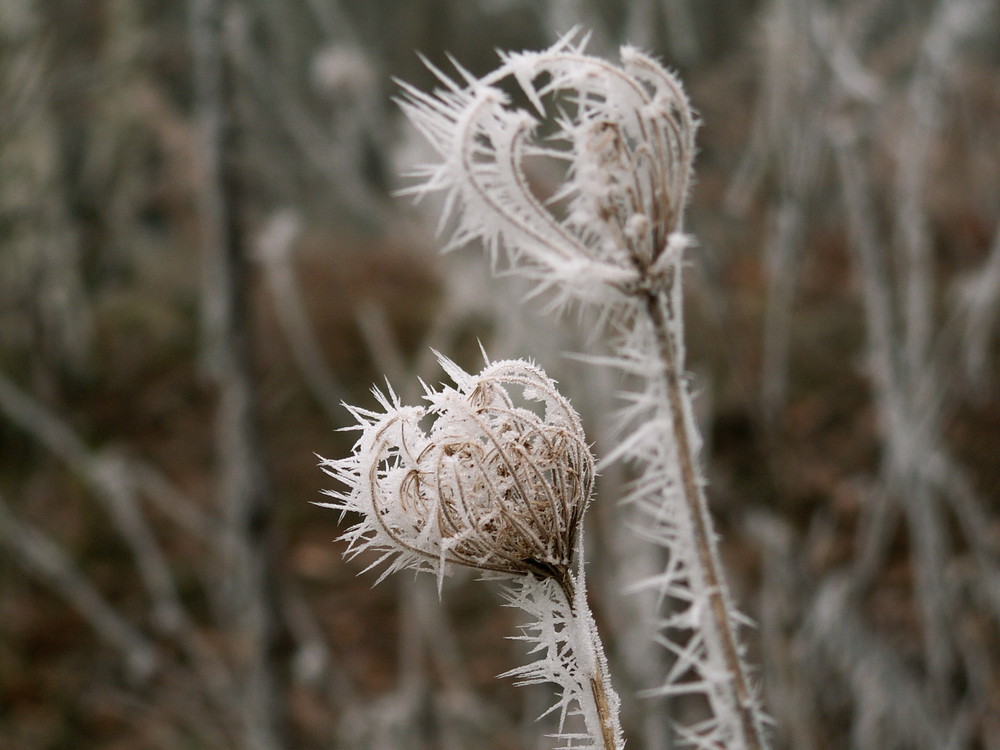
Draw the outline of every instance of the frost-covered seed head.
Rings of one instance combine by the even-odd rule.
[[[692,169],[697,122],[679,80],[654,60],[630,47],[622,47],[620,66],[584,53],[586,38],[573,31],[548,50],[503,55],[500,68],[479,80],[458,67],[458,81],[434,69],[444,87],[431,95],[404,84],[403,111],[436,149],[440,160],[413,171],[420,183],[407,192],[417,195],[442,191],[446,196],[444,221],[453,216],[458,221],[451,247],[482,241],[495,258],[504,257],[546,290],[552,290],[566,302],[574,300],[600,304],[616,298],[609,291],[633,293],[658,272],[662,256],[678,243]],[[531,110],[517,108],[506,91],[517,88]]]
[[[594,462],[576,412],[542,370],[522,360],[489,363],[478,375],[471,375],[442,357],[442,364],[457,386],[426,391],[427,406],[401,406],[394,394],[377,394],[385,413],[352,408],[362,434],[349,458],[323,461],[324,469],[344,485],[343,490],[326,493],[336,500],[326,506],[361,514],[361,519],[345,535],[353,554],[368,549],[384,553],[379,559],[392,561],[384,574],[405,567],[434,570],[442,576],[450,563],[498,572],[546,577],[563,575],[571,559],[580,520],[593,486]]]

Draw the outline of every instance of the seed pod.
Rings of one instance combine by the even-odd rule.
[[[496,264],[505,261],[538,286],[541,293],[552,293],[555,308],[575,303],[600,306],[621,304],[620,297],[649,292],[649,278],[660,276],[688,240],[683,233],[683,212],[691,179],[697,121],[680,81],[656,61],[631,47],[622,47],[620,66],[585,52],[587,37],[571,32],[546,51],[503,54],[503,65],[479,80],[459,67],[455,79],[432,67],[443,87],[430,94],[403,83],[402,110],[437,152],[437,160],[412,170],[417,183],[403,191],[418,197],[435,192],[446,195],[442,225],[454,218],[456,228],[448,248],[482,243]]]
[[[344,491],[326,493],[337,500],[324,506],[361,513],[363,518],[345,534],[353,554],[368,549],[384,552],[380,560],[391,560],[386,573],[408,567],[433,570],[442,576],[450,563],[496,572],[563,578],[571,560],[580,520],[593,486],[594,462],[576,412],[541,369],[523,360],[490,363],[475,377],[442,357],[442,364],[458,387],[426,388],[427,407],[403,407],[394,394],[379,397],[384,414],[352,408],[363,433],[347,459],[322,461],[326,471],[347,486]]]

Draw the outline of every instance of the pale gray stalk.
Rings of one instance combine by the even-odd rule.
[[[301,220],[293,211],[287,210],[274,214],[258,238],[255,257],[260,263],[271,291],[272,303],[283,333],[289,345],[295,362],[307,386],[332,423],[338,423],[343,388],[329,366],[303,301],[304,297],[294,266],[294,244],[301,231]]]
[[[129,461],[129,470],[151,504],[155,506],[156,510],[193,538],[211,548],[217,540],[214,536],[214,522],[194,500],[182,491],[155,466],[131,457]]]
[[[103,457],[128,463],[120,469],[127,473],[160,512],[172,520],[181,528],[203,541],[211,541],[210,519],[192,500],[158,470],[138,458],[108,451],[100,456],[87,447],[81,437],[72,430],[67,422],[48,409],[4,374],[0,372],[0,412],[83,478],[97,492],[108,492],[99,470]]]
[[[972,582],[980,591],[980,597],[996,622],[1000,624],[1000,539],[990,532],[995,523],[984,509],[990,505],[975,489],[968,476],[946,452],[942,451],[935,454],[930,460],[929,475],[937,490],[946,497],[979,566],[980,574],[974,577]]]
[[[766,511],[755,510],[747,517],[745,529],[757,542],[762,554],[760,592],[760,617],[762,678],[767,687],[768,707],[783,719],[775,728],[775,746],[802,750],[819,750],[824,740],[818,699],[808,682],[816,666],[803,656],[803,650],[798,644],[802,615],[812,588],[805,573],[810,544],[798,545],[794,528],[784,518]]]
[[[204,329],[201,355],[218,391],[215,431],[218,480],[217,489],[225,574],[219,578],[214,604],[238,646],[235,655],[241,742],[245,750],[277,750],[287,745],[284,701],[276,661],[280,632],[280,599],[275,578],[277,561],[270,508],[270,487],[260,446],[255,410],[255,388],[251,372],[251,318],[249,314],[247,244],[241,217],[242,176],[240,172],[233,72],[223,31],[226,4],[221,0],[191,0],[190,30],[194,55],[196,120],[201,140],[202,183],[198,192],[203,224],[204,259],[201,307]]]
[[[154,605],[154,621],[159,630],[168,634],[176,633],[184,618],[183,610],[168,563],[139,503],[138,488],[127,459],[112,449],[96,452],[89,451],[80,439],[67,425],[0,373],[0,412],[65,463],[86,483],[106,509],[113,523],[131,552]]]
[[[827,10],[811,0],[773,0],[765,9],[762,20],[763,46],[762,84],[753,119],[751,144],[729,187],[726,204],[730,211],[745,214],[769,166],[774,172],[774,197],[768,200],[768,226],[762,247],[768,284],[763,327],[763,346],[760,373],[760,401],[763,426],[773,433],[787,400],[793,312],[810,211],[816,202],[824,172],[821,168],[825,133],[832,102],[830,76],[822,49],[834,46],[827,27],[833,25]]]
[[[904,280],[901,285],[904,338],[903,342],[908,372],[915,374],[921,372],[928,358],[932,341],[934,312],[933,289],[934,270],[929,223],[925,208],[925,195],[929,173],[929,151],[943,124],[943,95],[948,73],[963,42],[976,34],[987,8],[982,0],[941,0],[930,20],[906,95],[907,115],[896,142],[897,177],[894,187],[896,196],[895,237],[901,256]]]
[[[927,443],[936,420],[923,408],[918,410],[911,397],[913,385],[908,379],[920,376],[910,371],[908,377],[905,362],[897,353],[895,317],[892,302],[895,292],[879,250],[865,193],[866,178],[848,144],[840,140],[837,152],[854,240],[851,247],[858,253],[866,315],[869,325],[871,373],[876,386],[876,402],[879,406],[883,437],[889,445],[890,452],[884,469],[889,492],[898,492],[906,499],[903,508],[914,542],[914,553],[921,581],[917,590],[923,604],[926,621],[925,647],[929,663],[939,685],[953,665],[948,612],[953,610],[945,601],[946,592],[939,577],[947,554],[937,501],[921,478],[931,448]],[[888,543],[889,526],[883,526],[882,546]]]
[[[857,714],[852,722],[851,747],[861,750],[882,750],[887,746],[920,750],[937,750],[948,746],[949,727],[936,703],[929,699],[921,676],[887,644],[869,629],[858,613],[853,601],[852,582],[843,577],[833,576],[823,583],[816,595],[803,630],[807,642],[820,659],[848,682]]]
[[[790,340],[792,329],[792,311],[797,283],[797,275],[804,231],[805,212],[801,194],[793,188],[793,193],[772,208],[769,231],[765,248],[768,279],[761,372],[761,410],[765,426],[772,426],[781,413],[787,399]]]
[[[45,80],[50,45],[40,38],[37,29],[39,22],[24,0],[13,0],[4,6],[0,20],[0,40],[7,49],[4,55],[4,64],[0,71],[0,136],[5,143],[9,143],[13,133],[29,121],[38,110],[38,104],[45,99]]]
[[[14,2],[4,5],[9,25],[0,22],[0,151],[0,222],[4,227],[3,249],[0,253],[0,294],[7,303],[0,319],[0,332],[8,347],[18,341],[30,354],[28,361],[39,381],[52,375],[43,365],[51,361],[79,369],[84,364],[94,332],[92,302],[84,280],[84,252],[71,206],[73,187],[61,160],[53,157],[64,147],[64,125],[57,116],[57,90],[52,72],[55,46],[46,40],[44,19],[29,3]]]
[[[859,526],[862,555],[858,558],[850,593],[856,596],[873,583],[900,515],[906,524],[914,570],[914,593],[921,615],[925,666],[930,676],[924,698],[937,714],[974,708],[979,714],[990,710],[989,678],[984,676],[983,663],[991,661],[983,641],[959,626],[972,608],[996,623],[995,593],[977,583],[983,604],[969,604],[955,578],[945,574],[967,544],[976,572],[972,581],[989,580],[995,576],[994,543],[978,530],[990,522],[944,442],[945,423],[954,408],[957,381],[947,376],[949,363],[959,360],[964,307],[947,310],[944,325],[933,325],[939,315],[926,204],[930,178],[930,152],[944,128],[944,86],[963,42],[977,35],[985,6],[978,2],[951,0],[939,4],[925,35],[922,54],[907,92],[908,118],[898,141],[893,242],[886,242],[875,217],[877,204],[872,179],[862,165],[870,159],[861,146],[863,131],[856,122],[844,121],[832,134],[848,221],[849,241],[862,294],[868,338],[868,361],[879,418],[880,435],[886,449],[882,464],[883,491],[869,513],[872,523]],[[954,739],[963,748],[972,742],[956,724]],[[949,532],[949,509],[959,523],[959,537]],[[966,688],[954,688],[958,674]],[[863,713],[855,729],[862,731]]]
[[[965,280],[960,290],[959,307],[963,309],[962,349],[964,353],[963,362],[966,376],[973,384],[981,387],[992,378],[989,369],[989,343],[995,334],[1000,316],[1000,224],[997,225],[989,255],[984,264]]]

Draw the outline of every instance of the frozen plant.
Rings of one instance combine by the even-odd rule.
[[[610,684],[604,654],[587,601],[582,560],[582,517],[591,495],[595,466],[577,413],[540,368],[522,360],[488,362],[479,375],[471,375],[446,358],[438,357],[456,387],[425,388],[426,406],[404,406],[390,387],[387,394],[374,391],[383,413],[349,406],[361,433],[350,456],[321,464],[344,488],[326,493],[335,500],[322,505],[361,516],[345,535],[351,557],[370,550],[380,553],[371,567],[387,563],[380,579],[400,569],[427,570],[437,575],[439,585],[454,565],[469,566],[505,581],[507,601],[533,617],[520,636],[540,657],[534,662],[506,673],[522,684],[552,682],[560,692],[552,711],[559,712],[562,747],[618,750],[624,746],[618,718],[618,699]],[[567,732],[566,718],[582,714],[587,734]]]
[[[593,311],[611,336],[613,354],[600,360],[628,374],[636,384],[619,415],[620,445],[604,461],[626,459],[641,473],[625,498],[641,513],[641,534],[668,554],[664,571],[638,586],[656,590],[663,605],[659,615],[660,640],[671,655],[667,674],[653,693],[686,697],[680,704],[686,714],[677,734],[694,748],[756,750],[767,747],[763,715],[749,681],[737,635],[738,616],[729,596],[704,491],[704,480],[698,460],[699,442],[685,376],[681,285],[683,252],[692,244],[681,224],[691,175],[697,122],[679,80],[654,60],[630,46],[621,48],[621,66],[585,53],[586,38],[573,31],[546,51],[502,54],[502,66],[479,80],[457,65],[457,80],[434,68],[443,87],[431,94],[404,84],[403,110],[436,150],[439,160],[417,169],[411,194],[445,193],[445,212],[440,226],[454,225],[450,248],[481,242],[495,266],[528,279],[556,312],[572,306]]]

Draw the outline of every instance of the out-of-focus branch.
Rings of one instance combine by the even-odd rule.
[[[109,449],[99,453],[90,450],[65,421],[42,405],[30,394],[19,387],[4,374],[0,372],[0,413],[38,442],[87,482],[93,490],[102,495],[115,493],[115,472],[103,471],[109,461],[116,463],[119,472],[127,474],[139,489],[156,504],[158,509],[184,529],[202,540],[209,541],[211,522],[204,512],[183,492],[156,468],[140,460]]]
[[[762,648],[761,666],[770,708],[783,719],[774,728],[776,746],[806,750],[817,750],[822,736],[815,696],[806,686],[809,664],[802,664],[795,640],[810,585],[806,580],[801,561],[805,556],[797,545],[793,529],[782,517],[760,510],[751,512],[747,519],[747,530],[757,541],[762,555],[759,616]]]
[[[818,590],[812,602],[804,628],[811,653],[808,657],[821,659],[844,677],[850,687],[849,698],[856,713],[853,723],[851,747],[871,749],[882,747],[886,737],[883,732],[891,726],[890,735],[899,745],[920,750],[937,750],[949,746],[946,739],[950,728],[936,705],[928,699],[926,690],[919,675],[865,625],[852,602],[850,581],[832,576]],[[828,674],[826,670],[813,668],[813,676]]]
[[[248,750],[275,750],[286,746],[285,727],[286,717],[277,661],[281,646],[275,530],[270,509],[271,492],[262,454],[256,412],[255,386],[251,371],[251,319],[247,294],[249,282],[247,246],[241,213],[242,183],[232,62],[227,59],[224,29],[226,4],[221,0],[191,0],[190,30],[194,57],[195,119],[200,132],[203,172],[199,195],[204,232],[202,307],[204,333],[202,354],[218,393],[215,430],[218,479],[217,487],[225,565],[214,597],[221,623],[236,643],[237,704],[242,747]]]
[[[293,211],[283,211],[273,216],[259,236],[255,258],[260,262],[271,290],[272,301],[279,323],[291,349],[295,361],[310,391],[321,406],[332,424],[339,424],[342,420],[343,388],[331,370],[322,351],[314,328],[302,301],[303,295],[293,266],[292,247],[300,230],[300,223]]]
[[[989,381],[991,372],[988,366],[990,345],[1000,317],[1000,225],[997,226],[989,256],[981,268],[965,282],[960,290],[961,297],[957,304],[964,314],[962,337],[964,359],[963,364],[967,378],[974,384],[983,385]]]
[[[926,456],[934,454],[937,402],[922,403],[914,398],[917,376],[911,369],[912,361],[899,353],[897,320],[905,327],[909,321],[906,315],[897,315],[898,305],[908,305],[897,291],[887,271],[874,224],[866,174],[861,168],[855,142],[845,135],[835,142],[852,235],[851,248],[857,256],[868,329],[870,361],[883,438],[887,448],[883,471],[888,491],[900,496],[911,539],[918,578],[917,595],[922,607],[925,624],[925,652],[937,691],[941,692],[947,675],[954,666],[955,655],[950,632],[953,613],[950,590],[944,583],[942,575],[949,552],[943,529],[940,504],[925,477]],[[880,542],[887,543],[890,537],[886,533]]]
[[[189,659],[214,705],[221,710],[231,709],[232,680],[223,661],[207,647],[180,598],[173,572],[141,506],[140,492],[158,498],[158,505],[168,507],[175,518],[182,519],[182,525],[195,529],[204,540],[209,521],[193,503],[154,468],[132,459],[111,448],[92,452],[66,423],[0,373],[0,412],[63,462],[78,476],[107,511],[123,541],[130,550],[154,607],[154,624],[160,635],[172,638]],[[76,579],[82,578],[63,553],[60,564]],[[214,556],[218,551],[214,544],[209,544],[208,553]]]
[[[0,495],[0,544],[6,547],[14,560],[22,567],[48,584],[77,610],[103,641],[122,653],[132,677],[140,681],[149,680],[158,668],[159,660],[153,643],[117,611],[79,571],[77,567],[59,544],[39,529],[17,518]]]
[[[392,331],[388,315],[383,305],[373,300],[365,300],[359,305],[355,315],[355,321],[371,359],[377,369],[381,371],[388,380],[398,382],[409,382],[403,378],[409,371],[403,354],[400,350]]]
[[[944,0],[936,7],[925,34],[915,70],[906,93],[907,112],[900,132],[895,133],[897,172],[894,189],[896,204],[894,233],[899,254],[902,275],[900,309],[903,326],[903,341],[908,376],[915,378],[925,371],[934,333],[934,310],[933,297],[934,271],[929,222],[925,206],[925,190],[930,173],[929,166],[930,150],[943,125],[944,100],[943,91],[949,70],[956,60],[956,54],[963,44],[976,36],[984,19],[986,4],[981,0]],[[929,390],[936,390],[937,383],[931,383]]]
[[[318,95],[330,98],[330,119],[311,115],[311,93],[295,85],[302,76],[283,70],[279,56],[266,53],[248,34],[242,33],[233,37],[240,53],[234,61],[236,70],[246,87],[248,105],[263,113],[282,112],[275,124],[309,170],[320,178],[337,205],[348,210],[363,222],[381,226],[390,219],[385,198],[370,178],[370,161],[376,157],[377,146],[388,139],[378,85],[379,77],[367,52],[349,40],[338,42],[315,58],[312,72]],[[282,36],[281,23],[266,23],[269,33]]]
[[[901,133],[893,133],[897,144],[892,243],[876,225],[874,190],[862,146],[860,117],[835,129],[832,138],[847,213],[850,247],[856,259],[856,275],[861,285],[867,331],[870,368],[885,454],[882,463],[884,489],[870,523],[860,529],[864,553],[854,571],[870,577],[891,540],[890,504],[897,505],[906,524],[914,581],[914,594],[921,616],[925,663],[929,678],[923,699],[938,714],[973,705],[981,713],[989,710],[990,680],[982,677],[981,663],[988,659],[980,642],[960,626],[970,609],[955,576],[945,574],[956,558],[956,544],[946,522],[950,508],[965,535],[978,576],[993,577],[997,569],[980,527],[987,520],[944,445],[945,414],[955,401],[956,385],[946,374],[949,363],[960,360],[962,310],[950,310],[943,325],[936,326],[935,274],[925,193],[930,175],[930,152],[943,128],[943,83],[961,45],[976,35],[984,5],[976,0],[946,0],[936,7],[924,35],[921,53],[906,94],[907,112]],[[986,602],[970,606],[995,622],[994,591],[976,591]],[[864,581],[853,578],[851,592],[857,595]],[[956,675],[960,675],[967,688],[954,689]]]

